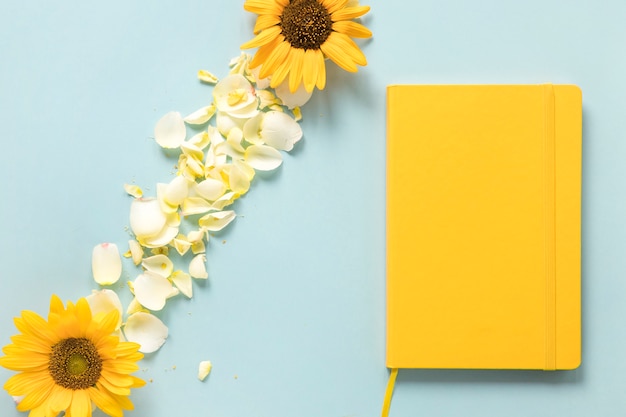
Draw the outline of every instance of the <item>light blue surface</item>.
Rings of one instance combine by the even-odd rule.
[[[153,382],[131,394],[137,410],[127,416],[302,416],[366,417],[379,415],[387,374],[384,364],[384,247],[385,85],[396,83],[576,83],[584,92],[583,259],[583,365],[574,372],[555,372],[402,370],[399,375],[390,416],[621,416],[626,414],[626,339],[622,320],[626,314],[625,245],[626,111],[626,3],[621,0],[474,0],[371,0],[372,11],[362,21],[373,30],[375,39],[361,43],[370,63],[357,74],[348,74],[329,63],[327,90],[316,93],[303,110],[303,139],[276,173],[257,178],[250,192],[235,207],[241,217],[210,243],[208,259],[210,277],[206,285],[197,285],[193,300],[175,299],[160,315],[171,329],[166,346],[143,361],[139,376]],[[50,295],[56,293],[66,300],[86,295],[95,287],[89,271],[92,246],[108,240],[126,248],[129,200],[121,185],[134,181],[149,192],[171,177],[175,160],[165,156],[151,138],[155,122],[172,109],[187,114],[210,101],[211,88],[196,81],[196,70],[204,68],[224,77],[229,59],[239,54],[239,45],[250,38],[254,17],[237,1],[4,1],[0,7],[0,117],[3,149],[0,153],[1,237],[0,345],[16,332],[11,320],[24,308],[46,314]],[[195,379],[199,360],[211,359],[215,368],[204,383]],[[0,416],[19,416],[9,396],[0,395]],[[134,278],[137,270],[126,261],[123,281]],[[12,373],[1,369],[1,382]]]

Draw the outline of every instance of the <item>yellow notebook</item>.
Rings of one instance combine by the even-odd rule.
[[[579,365],[581,356],[580,266],[582,94],[576,85],[392,85],[387,89],[387,368],[573,369]]]

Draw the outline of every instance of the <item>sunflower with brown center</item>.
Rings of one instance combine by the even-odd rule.
[[[23,311],[21,315],[13,320],[21,334],[10,337],[13,343],[3,347],[4,356],[0,358],[0,365],[20,373],[10,377],[3,387],[13,396],[24,396],[16,408],[20,411],[30,411],[29,417],[53,417],[65,410],[65,417],[87,417],[92,415],[92,403],[111,417],[123,417],[123,410],[133,410],[133,405],[129,399],[130,389],[143,386],[146,382],[130,374],[140,369],[136,362],[144,356],[138,350],[139,344],[128,342],[121,342],[117,336],[112,335],[117,325],[119,314],[116,310],[106,314],[101,313],[93,316],[86,300],[82,297],[75,305],[69,301],[66,309],[59,297],[52,295],[48,321],[31,311]]]
[[[306,91],[310,92],[315,88],[324,89],[326,80],[325,58],[329,58],[340,67],[351,72],[357,72],[357,65],[363,66],[367,64],[366,58],[352,38],[369,38],[373,34],[366,27],[352,20],[366,14],[371,9],[367,6],[347,6],[349,0],[245,0],[244,9],[259,15],[254,28],[255,38],[242,45],[242,49],[259,48],[251,62],[250,68],[261,66],[259,77],[264,78],[271,76],[271,87],[276,87],[288,78],[290,91],[294,93],[303,82]]]

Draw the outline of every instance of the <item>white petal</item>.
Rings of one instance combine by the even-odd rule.
[[[144,309],[142,305],[137,301],[136,297],[133,297],[132,301],[129,304],[126,310],[126,315],[131,315],[137,312],[144,311]]]
[[[208,201],[203,198],[199,197],[190,197],[183,200],[182,211],[183,216],[188,216],[198,214],[202,214],[212,210],[212,205]]]
[[[141,263],[143,256],[143,249],[141,245],[135,240],[129,240],[128,242],[131,255],[133,262],[135,265],[139,265]]]
[[[197,254],[191,261],[189,265],[189,273],[193,278],[204,279],[208,279],[208,274],[206,268],[206,256],[203,254]]]
[[[184,118],[185,122],[192,125],[198,125],[203,124],[207,122],[212,118],[216,111],[216,108],[214,104],[203,107],[197,110]]]
[[[203,240],[206,233],[206,230],[202,229],[198,230],[196,230],[188,232],[187,239],[192,243],[196,243]]]
[[[233,192],[228,192],[221,197],[212,204],[212,209],[217,211],[221,211],[222,210],[227,206],[233,203],[239,196],[240,195]]]
[[[192,245],[187,239],[184,235],[179,234],[175,239],[173,239],[172,243],[174,247],[181,256],[183,256],[190,249]]]
[[[287,79],[275,88],[276,95],[280,98],[284,105],[291,109],[301,106],[308,102],[312,95],[312,91],[308,93],[305,88],[303,83],[301,83],[298,89],[292,94],[289,88],[289,80]]]
[[[197,76],[198,74],[198,79],[203,82],[211,84],[214,84],[218,82],[218,78],[213,74],[206,70],[199,70]]]
[[[104,289],[99,291],[93,290],[91,294],[85,297],[90,307],[93,316],[99,313],[108,313],[113,310],[117,310],[119,314],[119,318],[115,329],[119,329],[122,323],[123,310],[121,302],[116,292],[108,289]]]
[[[209,231],[217,231],[221,230],[231,222],[235,219],[236,215],[234,211],[230,210],[228,211],[224,211],[213,213],[208,214],[200,218],[198,222],[201,227],[205,228]]]
[[[140,344],[139,352],[148,353],[154,352],[160,348],[164,343],[168,336],[168,329],[159,318],[151,314],[143,312],[137,312],[129,316],[124,327],[124,331],[127,341],[134,342]]]
[[[157,274],[146,271],[135,279],[133,284],[134,292],[138,302],[143,306],[151,310],[156,311],[160,310],[165,306],[167,298],[169,297],[173,289],[172,284],[165,278]]]
[[[160,233],[166,225],[166,218],[160,207],[159,201],[153,198],[133,199],[130,210],[130,226],[133,232],[138,239],[154,236]]]
[[[140,198],[143,196],[143,192],[140,187],[136,185],[128,184],[124,184],[124,188],[127,193],[132,196],[136,198]]]
[[[221,197],[225,193],[226,189],[226,185],[221,181],[213,178],[209,178],[197,184],[195,191],[201,196],[206,199],[210,201],[214,201]]]
[[[255,169],[263,171],[269,171],[276,168],[282,164],[282,157],[279,151],[272,147],[261,145],[251,145],[246,149],[245,156],[245,161]]]
[[[248,142],[254,144],[262,144],[263,141],[260,135],[261,133],[261,126],[265,113],[260,113],[254,117],[247,120],[243,127],[243,131],[244,139]]]
[[[171,148],[169,149],[177,148],[182,144],[186,136],[186,128],[181,114],[177,112],[170,112],[166,114],[157,122],[154,133],[156,142],[163,148]]]
[[[218,112],[216,118],[216,126],[219,133],[225,137],[227,136],[231,129],[236,128],[242,129],[247,119],[240,119],[229,116],[226,112]]]
[[[160,254],[151,257],[145,258],[142,263],[142,266],[148,271],[159,275],[167,279],[171,274],[173,270],[173,262],[165,255]]]
[[[177,206],[182,203],[185,198],[187,197],[189,188],[190,181],[183,176],[179,175],[174,178],[165,188],[163,196],[164,201],[170,205]]]
[[[212,365],[210,361],[202,361],[199,363],[198,374],[198,378],[200,381],[204,381],[207,376],[208,376],[212,368]]]
[[[300,140],[302,136],[302,130],[299,124],[291,117],[283,112],[271,111],[264,114],[261,126],[260,136],[264,143],[277,149],[289,151],[293,148],[294,144]]]
[[[102,243],[94,247],[92,253],[92,271],[94,279],[99,285],[110,285],[118,281],[121,276],[122,270],[121,256],[116,245],[112,243]]]
[[[197,254],[206,252],[206,247],[203,240],[201,240],[194,242],[192,245],[192,253]]]
[[[239,74],[234,74],[228,76],[216,84],[213,93],[214,100],[217,107],[220,112],[224,112],[234,117],[241,118],[247,118],[252,117],[258,113],[258,100],[255,93],[255,89],[245,77]]]
[[[234,160],[229,170],[229,188],[234,192],[241,195],[246,194],[250,187],[250,183],[251,179],[246,171],[240,165],[236,163],[241,161]]]
[[[209,132],[205,131],[197,134],[193,136],[189,139],[188,143],[195,146],[201,150],[205,148],[210,142],[210,138],[208,133]]]
[[[177,270],[172,274],[171,279],[174,284],[183,294],[189,298],[192,298],[193,293],[192,282],[191,276],[183,271]]]
[[[151,248],[156,248],[167,245],[176,237],[179,232],[179,227],[165,227],[159,235],[144,239],[140,242],[145,246]]]

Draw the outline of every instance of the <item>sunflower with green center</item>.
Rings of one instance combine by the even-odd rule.
[[[260,79],[271,76],[271,87],[276,87],[288,77],[289,89],[294,93],[302,83],[309,93],[316,87],[321,90],[325,87],[326,79],[325,58],[329,58],[340,67],[350,72],[357,72],[357,65],[363,66],[367,64],[366,58],[352,38],[369,38],[373,34],[366,27],[352,20],[363,15],[369,11],[369,6],[348,6],[349,0],[245,0],[244,10],[259,14],[254,29],[255,38],[242,45],[242,49],[259,48],[250,64],[251,69],[261,66],[259,74]]]
[[[29,417],[53,417],[65,410],[65,417],[86,417],[92,415],[92,403],[111,417],[123,417],[123,410],[133,410],[133,403],[127,398],[131,389],[145,385],[144,381],[130,374],[140,369],[136,362],[144,356],[138,350],[140,345],[130,342],[122,342],[113,334],[117,325],[119,314],[117,310],[92,316],[88,302],[82,297],[75,305],[69,301],[66,309],[59,297],[52,295],[48,321],[31,311],[23,311],[20,317],[14,318],[15,326],[22,333],[11,337],[12,343],[3,348],[4,356],[0,358],[0,366],[20,372],[9,378],[4,387],[11,396],[24,396],[16,408],[20,411],[30,411]]]

